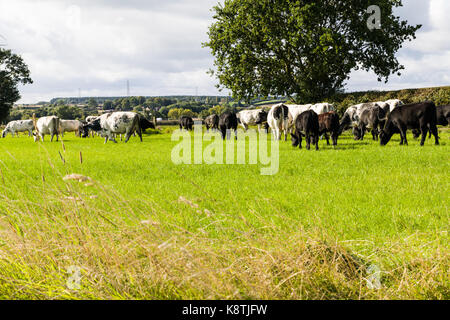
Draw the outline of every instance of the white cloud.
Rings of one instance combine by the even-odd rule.
[[[30,67],[34,84],[21,88],[23,102],[35,102],[39,100],[47,100],[56,96],[77,96],[79,87],[83,95],[126,95],[126,79],[131,80],[131,93],[144,95],[194,94],[197,86],[199,94],[220,94],[215,87],[216,81],[205,72],[214,64],[208,49],[201,47],[201,43],[207,40],[207,29],[211,22],[211,9],[218,0],[172,0],[168,1],[152,0],[122,0],[46,0],[42,1],[26,0],[0,0],[0,34],[6,38],[9,47],[22,55]],[[417,33],[417,39],[408,44],[398,53],[399,61],[407,67],[401,78],[394,76],[387,85],[377,82],[375,74],[356,71],[347,85],[348,90],[385,89],[442,85],[448,84],[450,71],[450,43],[447,39],[450,27],[446,20],[446,13],[450,12],[450,0],[404,0],[405,6],[396,12],[412,24],[422,23],[424,27]]]
[[[450,1],[446,0],[432,0],[428,1],[418,0],[405,0],[403,8],[398,9],[397,14],[411,24],[423,24],[422,28],[417,33],[417,38],[411,42],[407,42],[397,55],[400,63],[406,67],[402,72],[402,76],[392,76],[387,84],[381,83],[377,81],[377,77],[372,73],[358,72],[354,72],[347,86],[347,90],[384,90],[410,88],[414,88],[450,85],[450,43],[447,39],[450,32],[450,25],[447,21],[447,16],[450,11]]]

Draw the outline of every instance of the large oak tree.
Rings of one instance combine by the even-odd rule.
[[[13,104],[21,98],[18,88],[18,84],[31,84],[32,80],[30,77],[30,72],[27,66],[21,57],[11,52],[11,50],[1,49],[0,47],[0,122],[3,122],[8,116]]]
[[[375,71],[379,81],[386,80],[393,74],[399,74],[404,67],[399,63],[395,55],[405,41],[413,39],[420,25],[412,26],[393,14],[393,8],[402,5],[400,0],[232,0],[225,0],[223,4],[214,7],[214,21],[208,30],[209,41],[202,45],[210,48],[215,60],[215,70],[210,70],[220,81],[219,88],[229,88],[237,99],[249,100],[255,97],[272,95],[287,96],[297,102],[317,102],[334,94],[342,89],[352,70],[362,69]],[[369,29],[367,23],[371,18],[371,13],[366,10],[372,5],[378,5],[381,10],[381,29]]]

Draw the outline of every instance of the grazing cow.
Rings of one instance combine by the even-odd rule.
[[[332,138],[333,146],[337,146],[337,142],[339,134],[339,117],[336,112],[333,111],[331,112],[320,114],[318,115],[319,129],[319,135],[325,135],[325,138],[327,142],[327,145],[330,145],[329,140],[327,133],[330,133]]]
[[[111,113],[106,113],[102,115],[93,121],[83,126],[83,138],[87,137],[89,133],[89,129],[94,130],[92,131],[100,132],[103,137],[105,137],[105,145],[108,140],[112,141],[116,144],[115,135],[118,134],[125,134],[125,143],[127,143],[133,133],[136,132],[139,136],[142,143],[142,133],[140,125],[140,119],[139,115],[133,112],[115,112]]]
[[[349,129],[351,126],[355,127],[358,125],[361,113],[365,110],[365,109],[374,107],[379,106],[376,102],[373,102],[369,103],[364,103],[352,106],[349,107],[345,112],[340,122],[340,134],[345,130]]]
[[[184,129],[188,131],[193,129],[194,122],[192,118],[188,116],[181,116],[179,122],[179,124],[180,130]]]
[[[295,124],[295,128],[294,132],[291,132],[291,138],[293,147],[299,146],[300,150],[302,147],[302,136],[305,136],[306,142],[306,146],[307,150],[310,150],[310,143],[315,144],[317,150],[319,150],[318,144],[319,136],[319,124],[318,115],[312,110],[307,110],[299,115],[296,119]]]
[[[443,106],[438,106],[436,107],[437,113],[437,125],[444,126],[448,126],[450,123],[450,105],[445,105]],[[416,130],[411,131],[413,132],[414,138],[418,138],[420,135],[420,131]],[[432,134],[432,133],[430,130],[429,137],[430,139]]]
[[[333,105],[328,103],[320,103],[311,106],[310,109],[311,110],[315,111],[318,115],[335,111],[335,109]]]
[[[439,146],[439,141],[437,127],[437,118],[436,107],[433,102],[422,102],[424,103],[409,104],[396,107],[386,118],[386,123],[384,128],[380,133],[380,144],[383,146],[389,142],[394,133],[400,133],[401,137],[401,145],[408,144],[406,135],[407,129],[420,129],[421,133],[422,133],[421,146],[423,146],[429,129],[435,137],[435,144]]]
[[[354,140],[363,140],[366,130],[370,128],[372,135],[374,141],[378,141],[379,132],[378,128],[382,129],[384,125],[385,121],[381,120],[386,117],[386,113],[384,109],[377,105],[376,106],[364,109],[360,116],[360,118],[357,126],[353,128]]]
[[[270,110],[267,117],[267,121],[269,125],[272,130],[274,139],[277,140],[281,140],[281,133],[284,132],[285,137],[285,141],[287,141],[288,124],[289,118],[289,109],[286,105],[282,104],[278,104],[273,106]]]
[[[225,137],[229,140],[231,136],[231,131],[229,130],[234,130],[235,132],[235,137],[237,141],[237,130],[238,122],[236,114],[232,112],[226,112],[222,114],[221,114],[219,118],[219,129],[221,133],[223,140],[225,140]]]
[[[98,116],[88,116],[87,118],[86,116],[85,123],[83,125],[86,123],[90,123],[94,121],[100,117]],[[92,130],[90,129],[89,129],[89,133],[88,136],[94,137],[94,132],[96,132]]]
[[[64,133],[67,132],[75,132],[77,136],[81,136],[81,132],[82,130],[83,124],[81,121],[77,120],[65,120],[61,119],[60,122],[60,132],[62,137],[64,137]]]
[[[59,139],[60,124],[60,120],[58,117],[54,116],[45,116],[47,117],[42,117],[37,120],[36,125],[36,129],[37,133],[33,133],[34,137],[34,141],[36,142],[40,139],[44,140],[45,135],[47,134],[51,135],[51,142],[52,142],[55,135],[56,135],[56,141],[60,140]]]
[[[145,132],[145,130],[150,129],[155,129],[155,127],[154,123],[145,118],[146,117],[140,116],[139,119],[139,125],[141,129],[142,132]]]
[[[436,107],[437,111],[437,125],[446,126],[448,126],[450,123],[450,105],[443,105],[445,106],[440,106]]]
[[[30,137],[32,134],[32,132],[34,128],[33,120],[15,120],[17,121],[12,121],[7,124],[5,128],[2,132],[2,137],[5,138],[9,132],[13,138],[15,134],[19,135],[19,132],[24,132],[28,131]]]
[[[258,127],[258,131],[262,130],[261,129],[261,124],[265,121],[267,121],[267,112],[263,110],[259,109],[257,110],[245,110],[241,111],[236,115],[239,120],[241,125],[244,129],[246,132],[248,129],[249,125],[257,125]]]
[[[265,110],[260,110],[259,114],[258,112],[255,118],[255,122],[258,126],[259,129],[262,124],[267,135],[269,128],[269,126],[267,122],[268,116],[268,112]]]
[[[211,128],[213,131],[219,129],[219,116],[215,114],[208,116],[205,120],[205,125],[208,133]]]

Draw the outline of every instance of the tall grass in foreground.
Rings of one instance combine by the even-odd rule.
[[[448,134],[446,130],[442,134],[442,146],[419,148],[412,139],[410,147],[398,147],[398,139],[385,149],[370,140],[356,143],[348,136],[342,137],[337,150],[323,146],[319,153],[294,150],[288,144],[281,144],[281,171],[276,177],[261,177],[257,166],[190,166],[174,167],[168,156],[173,145],[168,134],[146,137],[143,144],[104,145],[101,140],[66,139],[64,144],[35,144],[26,138],[8,138],[0,141],[0,222],[0,299],[403,299],[450,299],[448,217]],[[79,290],[70,289],[71,267],[79,268],[82,277]],[[79,173],[94,179],[62,180],[71,173]]]
[[[42,176],[39,183],[33,177],[22,177],[30,182],[26,192],[15,186],[13,177],[0,174],[0,298],[5,299],[328,299],[449,299],[449,263],[447,235],[438,230],[423,234],[418,234],[378,247],[367,241],[338,241],[327,236],[326,230],[299,229],[295,232],[285,232],[274,223],[255,214],[254,220],[260,219],[257,228],[242,215],[239,229],[235,228],[235,217],[203,207],[194,200],[181,197],[178,201],[201,217],[203,227],[193,231],[171,222],[157,203],[142,200],[137,206],[114,191],[91,179],[83,181],[64,181],[63,177],[69,172],[60,172],[49,161],[54,179]],[[79,290],[70,290],[66,284],[70,276],[67,270],[72,266],[79,267],[82,275]],[[381,269],[381,285],[380,289],[369,288],[374,280],[370,270],[375,265]]]

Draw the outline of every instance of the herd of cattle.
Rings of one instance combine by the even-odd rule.
[[[380,140],[380,145],[386,145],[394,134],[398,133],[401,137],[401,144],[408,144],[406,135],[407,129],[412,129],[415,139],[422,135],[421,144],[423,146],[428,133],[435,136],[435,144],[439,144],[437,125],[448,126],[450,121],[450,105],[436,107],[433,102],[426,102],[411,104],[404,104],[399,100],[391,100],[383,102],[375,102],[359,104],[348,108],[340,119],[333,105],[328,103],[301,105],[279,104],[273,106],[269,109],[244,110],[237,113],[227,112],[220,115],[210,115],[203,122],[208,130],[219,130],[223,139],[230,138],[232,129],[237,139],[237,128],[240,123],[246,132],[251,125],[258,126],[259,131],[263,125],[267,133],[270,127],[274,139],[280,140],[283,133],[285,141],[290,133],[293,147],[302,147],[302,138],[305,137],[306,147],[309,150],[312,143],[318,151],[318,144],[319,136],[324,135],[328,145],[330,134],[333,145],[337,145],[338,138],[344,130],[352,129],[355,140],[363,140],[366,132],[370,131],[374,140]],[[3,139],[9,133],[13,136],[21,132],[28,132],[30,136],[34,136],[34,140],[44,139],[45,135],[51,135],[51,142],[56,134],[57,142],[60,133],[63,137],[65,132],[75,132],[84,139],[95,132],[105,138],[105,144],[108,140],[116,143],[116,135],[125,135],[125,143],[129,140],[131,136],[137,134],[142,142],[142,132],[149,128],[155,128],[154,124],[137,113],[131,112],[114,112],[96,116],[87,117],[85,122],[74,120],[64,120],[54,116],[49,116],[31,120],[19,120],[8,123],[2,134]],[[182,116],[179,123],[180,129],[193,130],[194,120],[190,117]]]
[[[312,143],[318,151],[318,144],[319,136],[324,135],[329,146],[329,134],[335,147],[338,139],[344,130],[352,129],[355,140],[363,140],[366,132],[370,131],[374,140],[380,140],[380,145],[387,145],[394,133],[399,133],[401,137],[401,144],[408,144],[406,135],[407,129],[412,129],[415,137],[422,135],[421,145],[423,146],[428,132],[434,135],[436,144],[440,144],[436,125],[448,126],[450,119],[450,105],[436,107],[433,102],[425,102],[405,105],[402,101],[396,99],[382,102],[363,103],[349,107],[345,112],[341,119],[336,112],[334,106],[328,103],[301,105],[278,104],[273,106],[268,110],[261,109],[253,110],[245,110],[238,113],[225,112],[221,115],[212,115],[203,120],[207,130],[211,129],[220,130],[223,139],[230,138],[230,133],[233,129],[237,137],[237,128],[239,123],[246,130],[252,125],[257,125],[260,131],[263,124],[266,130],[271,129],[275,140],[280,140],[284,132],[285,142],[290,132],[293,147],[302,147],[302,138],[305,137],[306,147],[309,150]],[[192,130],[194,120],[189,117],[181,117],[180,122],[180,128]]]

